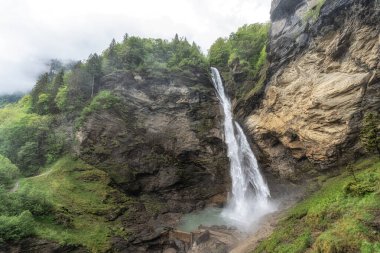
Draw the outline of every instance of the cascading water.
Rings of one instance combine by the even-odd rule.
[[[224,123],[225,141],[227,145],[228,152],[228,156],[230,160],[230,172],[232,180],[232,194],[227,207],[222,211],[222,216],[226,218],[241,229],[248,230],[265,215],[273,211],[275,207],[270,201],[270,191],[263,177],[260,172],[257,161],[252,151],[245,135],[241,127],[233,118],[231,107],[231,103],[224,90],[223,84],[219,72],[216,68],[211,68],[212,74],[212,79],[224,112]]]

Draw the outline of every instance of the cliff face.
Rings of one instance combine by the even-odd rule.
[[[302,161],[310,161],[323,169],[351,157],[361,151],[358,139],[362,116],[365,111],[379,111],[380,107],[379,16],[379,6],[375,6],[375,1],[328,0],[324,2],[311,0],[298,1],[288,0],[274,0],[272,4],[271,16],[272,22],[269,46],[269,59],[271,63],[264,97],[259,108],[246,118],[246,125],[257,144],[269,160],[271,171],[284,177],[293,178],[297,175],[297,164],[305,165]]]
[[[77,134],[79,156],[87,162],[107,172],[113,180],[114,186],[131,196],[135,196],[142,199],[144,203],[150,199],[156,213],[154,218],[147,211],[150,207],[138,205],[128,214],[118,218],[125,220],[126,226],[133,231],[135,236],[128,242],[116,241],[114,247],[123,249],[127,246],[130,250],[138,252],[133,245],[143,245],[144,250],[156,243],[154,239],[160,240],[158,230],[165,226],[169,226],[178,221],[178,213],[186,213],[209,204],[222,204],[229,188],[228,162],[223,138],[222,117],[218,100],[215,95],[214,88],[207,74],[199,69],[191,72],[183,72],[179,74],[163,73],[159,76],[140,75],[129,72],[116,72],[102,78],[101,89],[111,90],[120,100],[119,105],[90,114]]]

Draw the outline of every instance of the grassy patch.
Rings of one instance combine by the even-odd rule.
[[[110,109],[114,107],[118,104],[120,103],[120,99],[114,95],[113,95],[111,91],[105,90],[100,92],[92,99],[92,100],[90,104],[84,108],[76,124],[77,127],[80,127],[88,116],[97,111]]]
[[[375,158],[366,159],[354,164],[356,181],[349,172],[345,172],[340,176],[326,180],[322,188],[290,210],[285,218],[280,222],[278,227],[272,235],[260,243],[254,252],[328,252],[334,253],[343,252],[380,252],[380,234],[372,224],[380,212],[380,158]]]
[[[23,179],[20,183],[20,192],[39,193],[43,193],[47,201],[52,202],[55,210],[53,215],[40,217],[36,221],[36,232],[37,236],[58,242],[62,244],[78,244],[84,246],[93,252],[103,252],[110,248],[109,239],[114,234],[113,227],[122,226],[116,221],[109,221],[105,218],[113,215],[130,201],[127,197],[109,186],[110,179],[106,173],[91,166],[80,160],[75,160],[68,156],[61,159],[57,162],[48,170],[39,176]]]
[[[317,21],[318,18],[320,14],[320,11],[322,7],[326,0],[319,0],[317,4],[313,7],[309,9],[306,13],[304,17],[304,21],[306,22],[310,21],[314,22]]]

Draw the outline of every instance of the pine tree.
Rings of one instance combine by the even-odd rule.
[[[372,112],[370,112],[365,114],[362,124],[362,127],[360,136],[361,142],[365,149],[369,152],[377,152],[380,156],[380,119],[379,115]]]
[[[55,76],[54,78],[50,92],[49,101],[49,109],[50,113],[57,113],[59,110],[57,106],[56,107],[55,99],[59,90],[64,84],[64,78],[63,80],[64,74],[64,70],[61,69]]]
[[[33,112],[42,113],[42,110],[39,105],[40,96],[47,93],[48,92],[49,80],[49,73],[45,73],[41,75],[40,75],[36,83],[36,84],[32,90],[31,93],[32,110]]]
[[[95,86],[98,78],[102,75],[101,72],[101,59],[96,53],[90,55],[87,61],[86,68],[88,73],[92,76],[91,91],[91,97],[93,97],[95,90]]]

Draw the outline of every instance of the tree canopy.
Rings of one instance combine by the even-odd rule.
[[[238,64],[242,66],[244,70],[252,74],[256,74],[266,60],[266,44],[268,37],[269,24],[257,24],[245,25],[239,28],[237,32],[233,33],[227,38],[218,38],[209,49],[208,55],[210,64],[221,69],[227,69],[229,65]]]

